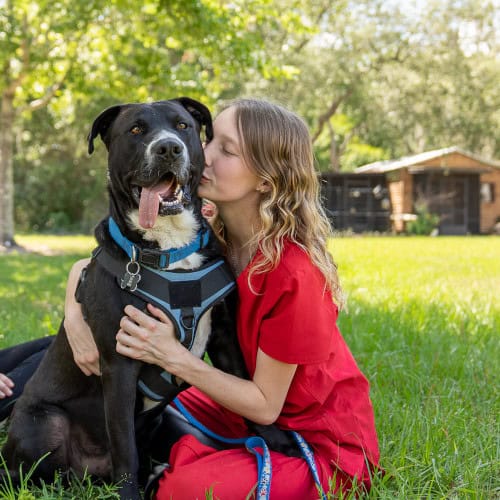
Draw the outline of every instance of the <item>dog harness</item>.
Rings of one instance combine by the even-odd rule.
[[[199,231],[194,241],[184,247],[167,251],[140,249],[123,235],[114,221],[109,217],[109,232],[113,239],[125,252],[131,260],[117,258],[100,246],[93,251],[92,257],[114,277],[121,288],[162,310],[173,322],[178,339],[190,351],[194,344],[197,327],[200,319],[206,311],[224,299],[236,286],[231,270],[223,258],[219,257],[210,260],[195,270],[165,270],[165,266],[181,260],[203,248],[208,242],[209,234],[206,228]],[[161,401],[163,397],[158,390],[153,391],[145,380],[139,379],[138,386],[142,393],[154,401]],[[159,375],[167,383],[177,385],[174,377],[164,371]],[[155,268],[149,263],[156,262]]]

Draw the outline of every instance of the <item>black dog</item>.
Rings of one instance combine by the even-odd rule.
[[[207,350],[214,365],[243,378],[246,372],[227,304],[219,302],[235,288],[224,262],[220,259],[216,241],[201,216],[201,200],[195,195],[205,162],[199,133],[204,126],[208,141],[213,135],[210,113],[204,105],[187,97],[148,104],[129,104],[108,108],[95,120],[89,138],[89,154],[93,151],[93,140],[100,135],[108,150],[110,216],[101,222],[95,233],[99,246],[82,276],[77,291],[77,297],[96,341],[100,355],[101,377],[86,377],[75,364],[63,325],[37,371],[27,385],[14,410],[7,440],[2,453],[14,478],[20,465],[27,469],[46,453],[51,452],[37,467],[36,476],[51,482],[56,470],[73,471],[81,476],[85,472],[121,483],[121,498],[140,499],[137,474],[140,460],[136,448],[136,433],[147,436],[147,429],[162,410],[184,387],[183,381],[174,380],[160,369],[117,354],[115,337],[125,304],[132,304],[144,310],[147,301],[162,308],[174,322],[181,342],[201,357]],[[254,426],[254,431],[271,438],[270,447],[296,455],[291,440],[275,428]]]

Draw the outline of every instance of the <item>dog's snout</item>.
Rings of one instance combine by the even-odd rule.
[[[175,159],[183,155],[183,148],[182,144],[173,139],[167,138],[158,141],[153,145],[152,150],[152,154],[155,156],[167,159]]]
[[[144,159],[145,170],[144,175],[148,178],[156,178],[164,176],[167,173],[172,173],[176,176],[178,183],[182,185],[186,183],[189,175],[190,157],[187,145],[178,137],[174,134],[167,131],[162,131],[152,138],[145,152]]]

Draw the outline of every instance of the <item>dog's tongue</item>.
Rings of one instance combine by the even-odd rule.
[[[161,183],[150,188],[142,188],[139,206],[139,223],[143,228],[148,229],[153,227],[157,218],[161,199],[167,197],[170,193],[173,181],[166,181],[168,182]]]

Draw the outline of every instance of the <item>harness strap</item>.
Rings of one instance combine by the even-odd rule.
[[[208,243],[210,235],[209,231],[205,227],[198,231],[195,239],[191,242],[183,247],[164,250],[148,249],[142,248],[129,240],[122,234],[117,224],[111,216],[108,220],[108,226],[109,232],[114,241],[123,249],[130,259],[137,260],[140,264],[160,269],[165,269],[170,265],[183,259],[205,247]]]
[[[172,401],[189,423],[208,436],[212,438],[228,444],[245,444],[246,449],[250,452],[255,455],[257,462],[258,477],[257,496],[257,500],[269,500],[272,474],[272,464],[269,449],[264,439],[259,436],[254,436],[239,438],[227,438],[219,435],[210,430],[193,416],[189,412],[180,401],[178,397]],[[311,472],[320,496],[322,500],[327,500],[327,496],[324,491],[321,484],[313,452],[302,436],[297,431],[290,431],[296,441],[307,464]]]
[[[97,247],[92,255],[95,260],[115,278],[119,286],[128,292],[157,307],[165,313],[173,323],[178,340],[190,351],[194,345],[196,332],[199,321],[205,312],[222,300],[235,289],[236,285],[230,268],[222,258],[215,258],[196,270],[184,270],[180,269],[168,271],[150,268],[136,264],[138,270],[134,270],[136,280],[133,287],[123,286],[124,276],[130,272],[129,266],[130,262],[124,258],[120,259],[113,256],[103,247]],[[165,384],[178,385],[175,378],[169,373],[164,371],[152,381],[149,374],[138,381],[138,387],[144,395],[155,401],[160,401],[164,399],[163,395]]]

